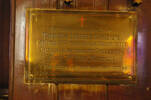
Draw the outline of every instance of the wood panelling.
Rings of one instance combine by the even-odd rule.
[[[137,75],[138,81],[136,85],[137,86],[109,86],[109,93],[108,91],[109,100],[151,100],[151,59],[150,61],[151,57],[151,38],[150,40],[151,34],[151,21],[150,19],[151,13],[149,9],[150,9],[151,1],[149,0],[143,0],[143,4],[141,6],[139,10],[138,8],[138,46],[137,44],[138,51],[137,58],[138,62],[137,71]]]
[[[127,10],[128,4],[128,0],[109,0],[109,10],[117,10],[115,11],[120,10],[118,11],[123,10]]]
[[[97,10],[95,9],[100,10],[106,10],[107,6],[106,8],[107,4],[107,0],[77,0],[76,3],[76,8],[78,9],[91,10]]]
[[[72,1],[70,6],[68,6],[63,2],[66,0],[58,0],[59,5],[58,3],[59,9],[75,9],[90,10],[106,10],[107,8],[107,0],[74,0]]]
[[[40,7],[44,8],[42,7],[46,8],[49,8],[50,6],[50,0],[33,0],[33,3],[34,7],[40,8]]]
[[[12,12],[12,23],[15,16],[15,20],[15,21],[12,26],[12,33],[16,32],[15,33],[13,37],[12,35],[11,38],[12,40],[15,36],[15,43],[11,45],[15,46],[14,52],[15,54],[15,58],[13,61],[13,57],[11,57],[11,63],[13,62],[14,66],[11,65],[11,68],[12,66],[14,70],[10,69],[13,71],[13,81],[11,81],[10,86],[13,86],[11,87],[10,88],[10,96],[12,96],[8,98],[11,100],[43,100],[41,99],[48,100],[56,100],[57,96],[56,90],[56,85],[54,84],[33,84],[35,83],[30,84],[26,84],[24,81],[24,67],[25,65],[24,60],[24,56],[25,48],[24,50],[25,44],[25,16],[26,8],[36,7],[43,8],[45,7],[46,8],[48,7],[51,8],[46,4],[51,2],[48,1],[44,1],[42,2],[39,0],[33,0],[35,1],[29,0],[17,0],[13,2],[12,1],[12,6],[15,7],[15,15]],[[12,50],[13,52],[13,48],[11,48]],[[12,51],[11,53],[13,53]],[[12,56],[14,55],[10,55]],[[13,4],[14,3],[16,4]],[[11,85],[12,84],[14,85]]]
[[[87,85],[71,84],[72,85],[66,84],[60,84],[58,88],[59,88],[58,94],[59,96],[59,100],[106,100],[106,94],[107,96],[106,91],[106,86],[104,85]]]
[[[27,84],[24,83],[24,59],[25,25],[25,9],[30,7],[34,8],[65,8],[61,4],[57,2],[52,0],[11,0],[12,10],[11,32],[10,37],[11,37],[10,42],[11,46],[10,47],[10,59],[11,77],[10,86],[10,100],[43,100],[41,99],[48,100],[57,100],[55,99],[62,100],[151,100],[151,60],[150,62],[151,56],[151,44],[150,46],[151,41],[150,36],[151,38],[151,22],[150,18],[151,14],[150,10],[151,0],[144,0],[142,5],[138,11],[139,15],[138,20],[138,58],[137,56],[138,62],[138,67],[137,71],[138,81],[137,85],[133,86],[121,86],[109,85],[107,90],[105,85],[90,85],[60,84],[56,86],[55,84]],[[75,7],[78,9],[92,10],[96,9],[103,10],[109,8],[109,10],[123,10],[127,9],[127,0],[110,0],[107,6],[107,0],[75,0]],[[5,37],[3,33],[0,38],[0,48],[4,47],[4,40],[7,45],[7,39],[1,37]],[[0,49],[0,55],[1,59],[6,55],[7,50]],[[0,64],[4,65],[3,60],[0,60]],[[2,30],[4,26],[1,25],[0,29]],[[9,30],[5,29],[5,33]],[[1,0],[0,5],[3,4]],[[6,70],[1,71],[0,69],[0,73]],[[0,12],[2,12],[2,9],[0,9]],[[1,15],[0,18],[4,18]],[[7,56],[4,59],[8,59]],[[15,54],[14,51],[12,51],[15,50]],[[15,44],[14,42],[15,39]]]
[[[13,88],[15,89],[14,92],[13,99],[9,99],[12,100],[57,100],[57,95],[56,86],[53,84],[25,84],[27,85],[23,84],[25,85],[21,84],[21,86],[19,83],[18,87],[15,88],[17,89]]]
[[[77,8],[82,9],[94,9],[94,5],[95,1],[93,0],[77,0]]]
[[[108,4],[108,0],[95,0],[95,5],[94,3],[95,7],[94,9],[99,10],[107,10]]]
[[[56,8],[56,2],[57,4],[56,0],[30,0],[33,2],[33,6],[31,7],[38,8]]]
[[[151,91],[149,87],[134,86],[109,86],[109,90],[108,94],[109,100],[150,100],[151,98]]]

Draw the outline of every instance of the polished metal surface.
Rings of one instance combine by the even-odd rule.
[[[59,10],[37,9],[28,9],[26,19],[26,48],[25,57],[26,61],[25,82],[30,83],[47,83],[51,82],[72,83],[125,83],[131,83],[136,81],[136,35],[137,37],[136,28],[136,20],[137,20],[135,12],[110,12],[88,11],[67,11]]]

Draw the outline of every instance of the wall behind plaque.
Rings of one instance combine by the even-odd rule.
[[[151,41],[150,37],[151,29],[150,30],[151,24],[151,19],[150,21],[151,12],[150,10],[151,0],[144,0],[144,1],[141,7],[140,21],[139,30],[140,31],[139,36],[139,40],[142,40],[137,42],[139,42],[139,59],[137,60],[141,61],[139,63],[138,75],[140,78],[139,83],[138,85],[134,87],[118,86],[109,86],[108,97],[109,100],[151,100],[151,70],[150,72],[151,66],[151,60],[150,62],[151,55],[150,50],[151,52]],[[8,64],[9,57],[9,53],[8,55],[9,49],[9,34],[10,24],[9,26],[10,19],[9,21],[10,14],[9,7],[10,1],[8,0],[0,0],[0,88],[8,88],[8,73],[9,73],[8,68],[9,62]],[[67,97],[62,97],[62,94],[64,94],[67,92],[68,95],[69,91],[61,89],[63,90],[60,93],[60,98],[65,98]],[[73,97],[70,95],[72,99],[73,99],[78,96],[71,88],[72,92],[75,96]],[[111,1],[115,1],[115,5],[118,4],[118,1],[123,1],[121,0],[113,0]],[[96,93],[96,95],[94,96],[98,97],[98,100],[102,97],[97,96],[101,93]],[[114,9],[114,3],[112,7],[109,8]],[[145,47],[147,47],[145,51],[143,52],[143,47],[145,50]],[[20,1],[22,0],[17,0]]]
[[[0,89],[8,88],[8,84],[9,68],[9,40],[10,24],[10,0],[0,0]]]

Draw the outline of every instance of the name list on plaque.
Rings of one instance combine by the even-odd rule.
[[[48,82],[74,83],[120,83],[124,82],[127,83],[135,80],[136,76],[136,42],[136,12],[110,12],[88,11],[68,11],[58,10],[36,9],[28,9],[26,17],[26,45],[25,60],[26,64],[25,69],[25,81],[28,83],[50,83]]]

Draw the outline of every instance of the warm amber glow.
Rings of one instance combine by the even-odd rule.
[[[127,39],[127,50],[126,48],[125,52],[123,60],[123,62],[124,64],[123,63],[124,68],[123,72],[127,74],[133,74],[133,67],[131,67],[135,65],[133,65],[134,63],[134,39],[132,35],[128,37],[130,38]]]
[[[130,80],[130,77],[134,75],[134,63],[135,59],[134,42],[135,37],[130,33],[134,33],[136,26],[134,25],[135,17],[135,13],[127,12],[105,12],[107,13],[101,12],[79,11],[75,11],[76,13],[68,11],[63,12],[59,12],[50,10],[37,9],[33,9],[28,12],[26,20],[26,66],[26,77],[29,82],[53,82],[59,82],[57,81],[66,82],[97,82],[103,82],[112,82],[112,80]]]

